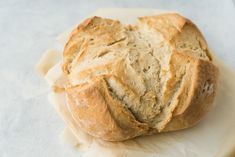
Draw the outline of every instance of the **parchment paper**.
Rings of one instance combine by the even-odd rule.
[[[218,91],[213,109],[209,113],[199,124],[192,128],[180,131],[136,138],[136,139],[123,142],[111,143],[113,142],[106,142],[96,139],[81,131],[76,124],[68,110],[66,104],[64,93],[56,93],[52,91],[49,95],[49,101],[53,104],[60,115],[66,115],[62,117],[67,125],[68,126],[63,133],[63,139],[81,151],[84,157],[121,157],[125,156],[136,157],[192,157],[196,156],[215,157],[235,156],[235,83],[233,83],[235,78],[235,73],[222,63],[216,59],[216,63],[220,70],[220,74]],[[136,21],[136,17],[147,15],[155,15],[159,13],[159,10],[131,9],[132,10],[108,9],[101,9],[96,12],[95,15],[99,16],[112,18],[121,20],[124,23],[132,23]],[[46,56],[51,56],[46,54],[45,55],[38,65],[38,68],[43,67],[45,72],[48,71],[45,77],[51,87],[55,81],[63,77],[60,68],[60,62],[54,65],[48,64],[51,58]],[[59,36],[58,39],[63,45],[68,35],[69,29],[67,32]],[[57,52],[58,58],[61,56],[61,52]],[[47,70],[44,66],[49,65]]]

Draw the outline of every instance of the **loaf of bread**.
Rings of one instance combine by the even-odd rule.
[[[63,72],[67,80],[63,87],[66,94],[67,105],[74,119],[83,131],[95,137],[109,141],[121,141],[144,135],[183,129],[193,126],[206,114],[211,107],[215,96],[218,76],[218,69],[214,64],[206,42],[203,36],[195,25],[189,20],[176,13],[169,13],[155,16],[139,17],[137,25],[123,25],[119,21],[97,17],[90,18],[81,23],[78,27],[74,29],[64,49],[62,66]]]

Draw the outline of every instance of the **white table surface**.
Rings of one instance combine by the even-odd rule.
[[[116,0],[96,0],[92,1],[70,0],[20,0],[1,0],[0,3],[0,63],[0,157],[50,157],[79,156],[79,153],[64,144],[59,137],[64,128],[64,124],[53,108],[49,103],[47,98],[48,88],[46,82],[35,73],[34,67],[43,52],[52,45],[54,45],[56,36],[72,25],[78,22],[85,17],[88,16],[98,8],[112,7],[137,8],[153,8],[178,11],[195,22],[204,33],[210,47],[219,58],[228,64],[231,68],[235,69],[235,1],[229,0],[220,1],[213,0],[203,1],[193,0],[189,1],[179,0],[175,1],[165,0],[160,1],[152,0],[138,0],[134,1]]]

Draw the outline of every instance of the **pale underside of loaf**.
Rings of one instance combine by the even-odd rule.
[[[190,21],[177,14],[163,14],[163,15],[148,17],[141,17],[138,24],[134,26],[124,26],[118,21],[96,17],[91,18],[85,21],[73,31],[69,40],[64,49],[64,55],[63,70],[69,80],[69,84],[66,88],[68,102],[71,112],[78,121],[82,129],[92,135],[107,140],[116,141],[128,139],[137,136],[154,132],[169,131],[185,128],[193,125],[200,119],[199,116],[205,113],[201,104],[206,105],[212,103],[215,93],[217,73],[217,69],[212,63],[207,45],[202,35],[195,25]],[[196,109],[191,112],[194,113],[191,122],[185,122],[181,119],[188,113],[188,109],[191,104],[196,104],[194,108],[200,107],[200,112]],[[182,116],[174,120],[174,116]],[[199,76],[204,78],[198,80]],[[199,106],[196,102],[200,102]]]

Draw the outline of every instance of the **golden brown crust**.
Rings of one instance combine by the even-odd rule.
[[[107,84],[102,76],[101,78],[97,78],[90,84],[85,84],[81,86],[77,86],[67,89],[67,95],[68,105],[72,115],[84,131],[95,137],[101,138],[105,140],[112,141],[120,141],[132,138],[143,134],[147,132],[148,128],[146,124],[136,121],[132,114],[116,99],[115,99],[110,95]]]
[[[96,45],[107,45],[111,44],[116,41],[123,39],[124,37],[122,30],[123,28],[120,22],[118,21],[113,20],[109,19],[103,19],[99,17],[95,16],[86,20],[73,30],[69,39],[64,48],[64,63],[62,68],[65,74],[69,74],[70,72],[70,65],[73,60],[76,59],[78,64],[87,55],[85,54],[92,53],[88,50],[90,49],[95,41]],[[80,49],[80,53],[76,54],[78,53]]]
[[[193,126],[208,112],[212,105],[216,93],[218,74],[218,68],[213,64],[209,61],[207,61],[200,59],[194,59],[193,61],[193,65],[189,70],[191,77],[185,84],[183,89],[182,90],[182,91],[178,97],[178,103],[177,107],[174,111],[172,120],[166,126],[163,131],[170,131],[182,129],[187,128]],[[185,64],[184,61],[180,60],[181,64]]]
[[[199,35],[200,36],[196,39],[199,40],[201,48],[204,49],[205,49],[207,57],[210,59],[208,60],[212,60],[212,57],[208,49],[208,46],[205,39],[200,31],[195,24],[192,23],[189,19],[185,18],[180,15],[176,13],[165,13],[167,14],[162,14],[155,16],[140,17],[139,20],[141,23],[146,24],[149,28],[153,29],[158,32],[160,32],[165,39],[166,40],[172,45],[174,45],[174,39],[181,35],[184,30],[184,28],[188,27],[188,26],[195,30]]]
[[[162,35],[165,48],[164,51],[170,51],[158,58],[152,53],[153,49],[150,44],[159,43],[159,38],[155,39],[156,42],[151,43],[151,38],[143,38],[137,27],[133,26],[124,27],[118,21],[96,17],[91,18],[85,21],[76,28],[72,33],[70,38],[65,46],[64,53],[63,72],[70,81],[70,87],[66,86],[67,100],[71,113],[82,129],[91,135],[109,141],[120,141],[155,132],[178,130],[193,126],[202,118],[212,105],[215,95],[218,73],[217,67],[212,63],[210,54],[205,40],[199,30],[192,22],[178,14],[163,14],[158,16],[144,17],[139,19],[141,23],[140,27],[147,25],[152,34]],[[158,85],[149,83],[152,76],[164,82]],[[193,41],[188,45],[186,36],[189,35],[191,30],[191,35],[196,34],[195,40],[188,38]],[[186,46],[180,47],[177,43],[182,40]],[[147,51],[146,55],[140,56],[139,49],[142,51]],[[151,66],[155,68],[157,72],[148,73],[148,70],[152,70]],[[165,91],[158,95],[157,90]],[[165,57],[164,62],[166,63],[161,62],[161,57]],[[141,44],[140,40],[144,40],[145,44]],[[114,80],[110,85],[109,79]],[[191,44],[195,42],[196,46]],[[143,34],[148,35],[145,31]],[[135,42],[138,43],[136,48]],[[136,35],[134,32],[136,28]],[[152,112],[153,109],[157,111]]]
[[[139,19],[140,21],[141,22],[146,24],[153,29],[162,34],[165,39],[169,41],[174,37],[182,30],[183,26],[187,23],[187,19],[186,19],[178,14],[174,13],[170,13],[166,14],[163,14],[155,16],[140,17]]]

